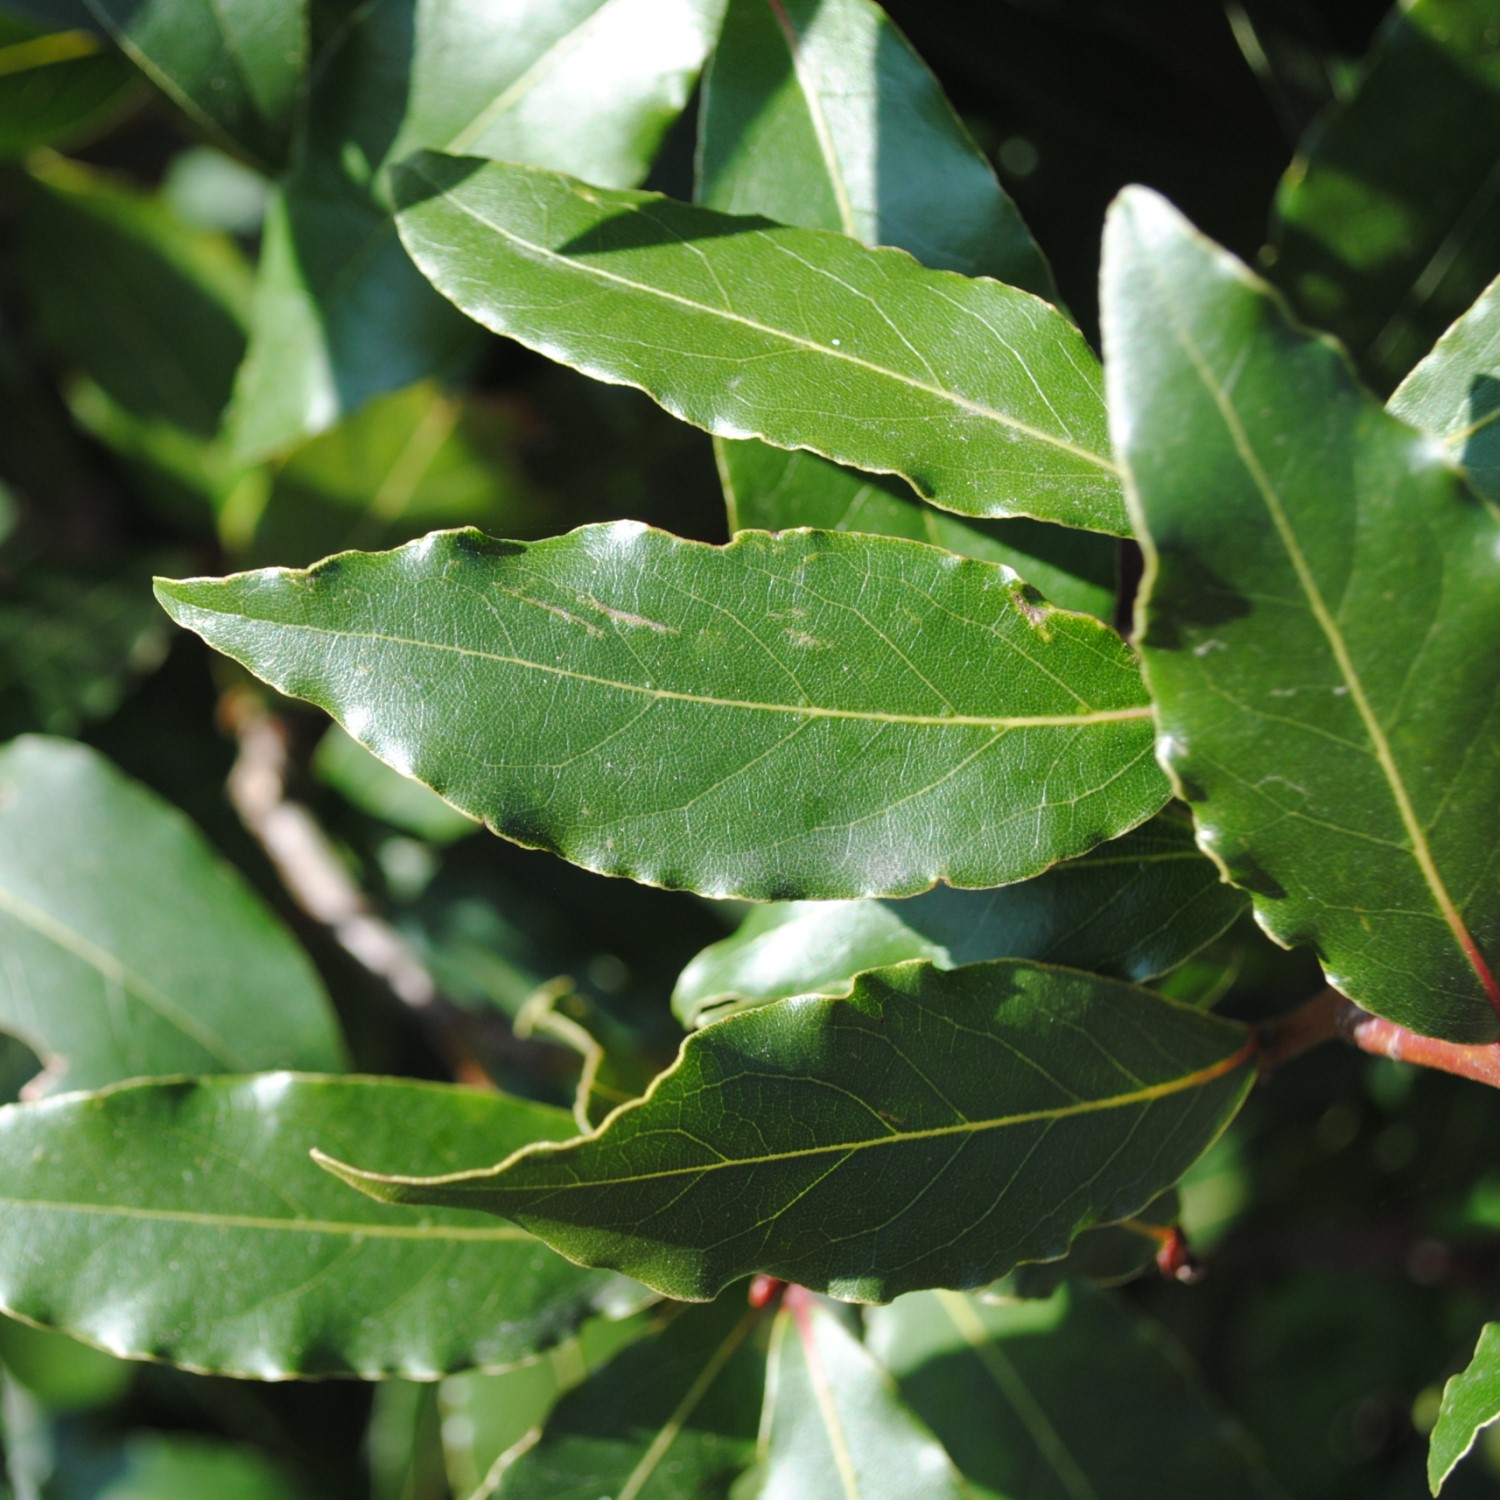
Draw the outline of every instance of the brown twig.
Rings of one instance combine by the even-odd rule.
[[[475,1014],[445,997],[412,945],[373,909],[310,809],[287,794],[289,755],[285,725],[247,691],[230,692],[221,703],[220,715],[240,747],[227,782],[228,797],[243,823],[261,845],[295,903],[311,919],[325,928],[345,952],[413,1014],[461,1082],[489,1084],[485,1061],[511,1063],[546,1073],[555,1072],[563,1049],[517,1037],[505,1016],[498,1011]]]
[[[1466,1045],[1422,1035],[1385,1019],[1371,1015],[1329,986],[1301,1005],[1262,1026],[1258,1032],[1260,1069],[1263,1078],[1277,1067],[1326,1042],[1339,1038],[1367,1053],[1449,1073],[1500,1088],[1500,1044]]]

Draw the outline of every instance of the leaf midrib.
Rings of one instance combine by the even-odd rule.
[[[429,650],[526,669],[657,700],[748,711],[786,714],[802,718],[820,718],[938,728],[975,727],[1002,731],[1035,727],[1072,727],[1096,723],[1125,722],[1149,718],[1152,711],[1149,705],[1091,711],[1087,713],[1004,717],[949,714],[909,714],[732,699],[643,686],[589,674],[551,664],[446,643],[371,632],[346,631],[323,626],[243,615],[237,617],[289,631],[297,631],[335,638]],[[186,608],[220,616],[228,612],[183,601]]]
[[[1162,283],[1161,267],[1153,263],[1153,273],[1162,291],[1161,301],[1174,334],[1222,418],[1234,448],[1260,496],[1290,562],[1311,613],[1329,647],[1371,745],[1372,753],[1395,803],[1414,860],[1442,918],[1494,1009],[1500,1013],[1500,986],[1468,930],[1438,868],[1393,751],[1371,703],[1338,623],[1329,609],[1279,495],[1258,456],[1229,394],[1180,318]]]
[[[436,190],[444,202],[536,259],[575,275],[611,283],[628,291],[676,304],[702,316],[729,322],[801,350],[841,362],[902,385],[1073,456],[1115,477],[1121,472],[1110,458],[945,388],[931,384],[839,349],[772,326],[727,309],[715,308],[682,295],[630,279],[589,262],[567,257],[548,247],[536,244],[486,217],[412,162],[406,168]],[[625,211],[644,212],[639,205],[620,205]],[[769,238],[762,229],[745,231],[759,238]],[[574,189],[574,195],[589,200]]]
[[[133,1205],[80,1203],[62,1200],[38,1200],[0,1196],[0,1207],[8,1211],[34,1211],[161,1223],[192,1224],[211,1228],[371,1239],[472,1242],[535,1241],[534,1235],[513,1225],[481,1226],[432,1226],[310,1219],[283,1219],[274,1217],[201,1211],[146,1208]]]
[[[744,1156],[598,1180],[532,1184],[512,1191],[563,1191],[627,1185],[728,1170],[745,1169],[816,1157],[960,1136],[973,1136],[996,1129],[1058,1120],[1144,1104],[1207,1085],[1235,1071],[1253,1057],[1258,1045],[1253,1035],[1231,1054],[1192,1072],[1129,1092],[983,1120],[963,1120],[955,1124],[903,1131],[889,1125],[890,1135],[799,1148],[757,1156]],[[314,1150],[314,1158],[340,1175],[348,1174],[359,1181],[425,1187],[470,1185],[497,1193],[507,1191],[502,1176],[525,1161],[539,1162],[550,1156],[563,1156],[584,1145],[598,1143],[605,1128],[624,1113],[622,1109],[590,1137],[562,1143],[543,1143],[523,1148],[497,1167],[427,1178],[375,1173],[353,1168]],[[624,1109],[633,1111],[652,1101],[653,1091]]]

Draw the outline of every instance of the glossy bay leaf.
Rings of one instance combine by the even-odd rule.
[[[360,1189],[390,1201],[478,1207],[513,1218],[580,1263],[614,1266],[671,1296],[702,1301],[738,1277],[760,1271],[850,1300],[882,1300],[923,1285],[983,1286],[1022,1261],[1060,1255],[1080,1230],[1129,1216],[1174,1182],[1232,1119],[1251,1081],[1253,1044],[1242,1026],[1178,1006],[1118,981],[1019,962],[998,962],[945,972],[917,962],[862,975],[849,999],[802,998],[753,1009],[696,1032],[643,1099],[617,1109],[594,1133],[563,1147],[523,1150],[492,1168],[429,1178],[381,1175],[327,1162]]]
[[[1221,934],[1248,903],[1245,895],[1223,881],[1216,866],[1196,849],[1190,821],[1178,812],[1165,812],[1132,832],[1023,882],[985,891],[960,891],[944,886],[904,900],[775,903],[754,909],[736,933],[704,950],[685,968],[672,997],[673,1011],[687,1028],[718,1017],[724,1007],[807,994],[846,995],[859,971],[914,959],[929,959],[942,969],[1002,957],[1048,961],[1140,982],[1167,971]]]
[[[328,1002],[311,963],[281,925],[179,812],[124,776],[94,751],[66,741],[26,735],[0,750],[0,852],[0,1024],[38,1052],[70,1089],[92,1088],[127,1077],[182,1072],[216,1073],[285,1066],[331,1071],[343,1066],[343,1051]]]
[[[1500,171],[1494,143],[1500,136],[1500,33],[1492,0],[1411,0],[1393,8],[1352,99],[1312,129],[1282,183],[1275,207],[1273,276],[1308,322],[1338,334],[1386,390],[1403,377],[1441,329],[1460,313],[1492,277],[1500,252]],[[1422,129],[1411,128],[1414,112],[1421,115]]]
[[[787,1290],[773,1328],[756,1495],[762,1500],[800,1500],[809,1496],[843,1496],[847,1500],[972,1500],[972,1495],[939,1440],[905,1402],[891,1379],[835,1312],[799,1287]]]
[[[1200,843],[1252,897],[1262,926],[1282,944],[1312,943],[1332,983],[1360,1005],[1405,1026],[1456,1042],[1486,1043],[1500,1036],[1494,957],[1500,954],[1500,757],[1493,754],[1500,714],[1493,645],[1500,633],[1500,520],[1465,483],[1439,444],[1391,417],[1359,387],[1337,347],[1293,329],[1278,301],[1237,262],[1197,235],[1162,199],[1134,189],[1114,208],[1106,239],[1104,322],[1119,448],[1129,469],[1131,502],[1147,557],[1138,638],[1159,721],[1158,754],[1195,812]]]
[[[1456,1466],[1466,1456],[1484,1429],[1500,1418],[1500,1323],[1487,1323],[1482,1330],[1471,1363],[1446,1383],[1436,1424],[1431,1432],[1427,1471],[1431,1494],[1437,1495]]]
[[[640,387],[675,415],[724,437],[752,437],[907,479],[921,496],[947,509],[974,516],[1021,515],[1122,535],[1128,530],[1117,470],[1110,455],[1096,358],[1076,328],[1049,303],[1015,288],[923,267],[899,249],[870,249],[842,235],[723,214],[646,193],[608,191],[541,170],[423,152],[397,169],[398,228],[413,259],[438,289],[478,322],[600,380]]]
[[[1389,400],[1387,409],[1406,422],[1440,438],[1455,461],[1462,464],[1474,484],[1495,504],[1500,506],[1500,283],[1497,279],[1443,335],[1430,353],[1413,369]]]
[[[400,246],[391,218],[390,166],[413,151],[430,147],[531,162],[624,187],[643,178],[666,128],[686,103],[719,20],[723,0],[495,0],[483,5],[453,5],[441,0],[389,0],[356,8],[322,60],[310,91],[302,152],[268,215],[249,356],[234,398],[233,429],[237,451],[256,459],[331,425],[373,396],[454,368],[474,352],[477,332],[425,283]]]
[[[901,541],[829,532],[743,533],[725,548],[685,542],[633,522],[592,526],[537,544],[495,541],[473,531],[437,533],[389,554],[342,554],[308,571],[268,570],[217,580],[158,581],[158,596],[171,616],[284,691],[320,704],[375,753],[513,841],[548,849],[592,870],[713,895],[768,899],[912,893],[941,880],[970,887],[1020,879],[1134,826],[1161,806],[1166,785],[1151,757],[1150,713],[1129,648],[1097,620],[1050,609],[1003,569]]]
[[[1113,1500],[1156,1500],[1162,1496],[1215,1496],[1225,1500],[1268,1500],[1278,1494],[1243,1435],[1213,1405],[1183,1358],[1158,1329],[1094,1288],[1074,1284],[1047,1301],[994,1305],[952,1291],[918,1292],[866,1313],[869,1348],[898,1380],[903,1396],[937,1434],[977,1494],[985,1500],[1016,1500],[1038,1494]]]
[[[311,1143],[400,1163],[416,1139],[432,1154],[457,1164],[475,1137],[513,1143],[568,1137],[575,1127],[567,1112],[491,1093],[399,1080],[264,1074],[255,1078],[154,1080],[0,1109],[0,1158],[6,1163],[0,1227],[0,1303],[7,1312],[63,1330],[122,1357],[164,1360],[194,1369],[264,1379],[333,1374],[424,1379],[471,1366],[513,1363],[570,1336],[588,1316],[637,1306],[642,1289],[606,1273],[581,1271],[518,1230],[486,1216],[450,1211],[390,1214],[344,1189],[308,1160]]]
[[[730,0],[719,45],[705,76],[697,166],[697,198],[707,207],[727,213],[758,213],[785,224],[843,232],[864,242],[904,248],[925,265],[972,276],[985,275],[1056,300],[1050,270],[983,155],[969,138],[932,76],[881,9],[867,0],[801,1],[773,6],[763,0]],[[731,529],[781,530],[801,525],[903,536],[1010,566],[1059,606],[1112,618],[1116,588],[1116,547],[1109,539],[1026,520],[963,520],[922,503],[899,479],[849,470],[809,452],[775,449],[754,439],[714,438]]]
[[[594,1500],[607,1495],[623,1500],[690,1500],[724,1497],[754,1454],[766,1364],[764,1315],[732,1291],[711,1306],[680,1309],[660,1334],[637,1341],[562,1398],[533,1439],[518,1445],[491,1470],[499,1484],[481,1493],[501,1495],[506,1500]]]

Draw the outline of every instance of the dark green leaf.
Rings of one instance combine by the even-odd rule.
[[[896,1377],[907,1400],[937,1433],[978,1495],[998,1500],[1048,1494],[1079,1500],[1160,1500],[1164,1496],[1215,1496],[1222,1500],[1263,1500],[1276,1493],[1238,1432],[1215,1410],[1179,1353],[1150,1325],[1125,1313],[1105,1294],[1077,1284],[1046,1301],[996,1306],[953,1292],[918,1293],[867,1314],[871,1350]]]
[[[1051,271],[1015,208],[928,69],[878,5],[864,0],[729,0],[720,41],[705,77],[697,169],[699,201],[724,213],[763,215],[784,224],[839,231],[866,244],[901,247],[932,268],[990,277],[1056,301]]]
[[[476,532],[437,533],[391,554],[344,554],[316,568],[157,584],[168,613],[284,691],[327,707],[361,743],[504,835],[596,870],[669,887],[760,898],[908,893],[942,880],[969,887],[1020,879],[1132,827],[1160,807],[1166,787],[1150,755],[1149,715],[1133,656],[1099,621],[1050,609],[1004,570],[907,542],[835,533],[743,534],[723,549],[688,543],[628,522],[532,544],[494,541]]]
[[[426,153],[410,160],[397,175],[398,225],[414,260],[439,290],[483,324],[599,379],[640,387],[675,414],[724,437],[754,437],[907,479],[922,496],[950,510],[977,516],[1024,515],[1121,535],[1127,528],[1117,469],[1110,458],[1096,360],[1078,331],[1050,304],[1010,287],[925,269],[901,251],[868,249],[841,235],[725,215],[651,195],[595,189],[550,172]]]
[[[803,1500],[810,1496],[842,1496],[844,1500],[971,1500],[971,1493],[933,1432],[909,1408],[890,1379],[835,1312],[798,1287],[788,1289],[773,1329],[757,1500]]]
[[[95,1434],[61,1441],[57,1464],[41,1494],[47,1500],[205,1500],[306,1500],[308,1492],[286,1469],[252,1448],[187,1434],[165,1434],[139,1430],[115,1441]]]
[[[1387,409],[1410,424],[1441,438],[1453,459],[1464,466],[1474,483],[1491,501],[1500,504],[1500,281],[1492,282],[1472,307],[1460,317],[1396,390]]]
[[[336,1069],[343,1053],[319,980],[303,953],[234,872],[217,858],[183,816],[81,745],[26,736],[0,750],[0,949],[0,1025],[27,1041],[74,1090],[129,1077],[189,1071],[209,1073],[279,1066]]]
[[[990,1301],[1047,1299],[1066,1283],[1081,1279],[1100,1285],[1115,1285],[1134,1278],[1152,1267],[1163,1242],[1160,1232],[1177,1225],[1181,1214],[1179,1194],[1171,1189],[1126,1221],[1087,1230],[1076,1237],[1066,1254],[1053,1260],[1025,1262],[983,1291],[983,1296]]]
[[[1386,390],[1403,376],[1441,330],[1467,306],[1494,274],[1500,248],[1500,42],[1493,0],[1410,0],[1394,8],[1359,88],[1350,102],[1313,129],[1282,185],[1277,201],[1275,278],[1309,322],[1338,333]]]
[[[42,335],[69,367],[99,385],[114,404],[140,419],[159,419],[202,440],[214,437],[245,345],[243,319],[250,301],[250,271],[230,240],[185,226],[162,201],[76,164],[53,158],[34,167],[25,220],[25,273]]]
[[[1450,1379],[1444,1387],[1441,1408],[1430,1439],[1427,1473],[1431,1494],[1437,1495],[1456,1466],[1470,1451],[1482,1430],[1500,1418],[1500,1324],[1488,1323],[1483,1328],[1473,1357],[1467,1368]]]
[[[32,729],[66,736],[114,712],[136,681],[156,669],[167,652],[168,638],[149,590],[150,577],[164,559],[124,554],[102,569],[62,569],[18,546],[16,554],[3,560],[4,592],[0,599],[0,740]]]
[[[86,0],[90,11],[148,78],[204,132],[270,170],[284,165],[291,137],[292,117],[307,60],[306,0]]]
[[[509,532],[534,530],[543,511],[521,472],[515,451],[517,422],[496,404],[447,394],[432,382],[376,399],[329,431],[294,450],[277,470],[263,509],[254,517],[251,537],[233,539],[246,563],[304,564],[346,548],[394,545],[433,529],[460,524],[499,527]]]
[[[1059,1256],[1079,1230],[1130,1216],[1177,1179],[1233,1116],[1250,1083],[1253,1046],[1240,1026],[1168,1003],[1144,990],[1068,970],[1002,961],[949,972],[914,963],[863,975],[849,999],[800,999],[750,1010],[694,1034],[644,1099],[616,1111],[595,1134],[563,1147],[522,1151],[493,1168],[426,1179],[384,1176],[330,1164],[356,1186],[389,1200],[483,1207],[521,1222],[564,1253],[585,1263],[617,1266],[671,1296],[704,1300],[738,1277],[759,1270],[852,1300],[879,1300],[924,1285],[982,1286],[1021,1261]]]
[[[1163,200],[1137,190],[1116,206],[1107,236],[1104,299],[1113,411],[1147,563],[1140,642],[1159,720],[1158,753],[1195,812],[1200,843],[1253,898],[1261,924],[1281,943],[1312,942],[1333,984],[1363,1006],[1413,1029],[1467,1043],[1495,1040],[1500,994],[1491,966],[1500,950],[1500,758],[1488,752],[1500,727],[1500,686],[1492,665],[1500,624],[1500,524],[1449,464],[1442,446],[1390,417],[1357,384],[1336,348],[1292,329],[1279,305],[1241,265],[1199,237]]]
[[[1109,537],[1019,517],[999,520],[963,519],[920,502],[908,487],[893,476],[868,475],[837,465],[810,452],[780,450],[758,441],[715,438],[714,443],[724,487],[730,529],[784,530],[804,526],[905,538],[936,545],[965,556],[1006,565],[1058,607],[1114,620],[1118,543]]]
[[[136,95],[136,75],[128,63],[105,49],[97,38],[84,31],[44,33],[0,15],[0,158],[18,158],[39,145],[65,143],[87,134],[124,110]]]
[[[390,1213],[348,1192],[309,1161],[309,1146],[402,1163],[414,1143],[456,1165],[475,1137],[513,1146],[569,1136],[574,1124],[566,1112],[489,1093],[395,1080],[327,1079],[268,1073],[255,1078],[150,1082],[0,1109],[0,1157],[5,1163],[0,1230],[0,1302],[6,1311],[71,1333],[122,1357],[160,1359],[202,1370],[268,1379],[335,1373],[429,1379],[450,1370],[522,1359],[568,1336],[593,1312],[631,1307],[641,1292],[617,1278],[572,1267],[516,1228],[464,1212]]]
[[[881,10],[867,0],[770,5],[764,0],[731,0],[718,50],[706,74],[698,160],[698,198],[708,207],[730,213],[759,213],[783,223],[845,232],[864,242],[903,248],[931,267],[986,276],[1056,299],[1051,275],[1024,225],[928,72]],[[1087,533],[1059,530],[1027,520],[965,522],[921,504],[900,480],[852,472],[813,454],[774,449],[756,440],[714,439],[733,529],[780,530],[802,525],[909,537],[1011,567],[1059,606],[1113,618],[1116,567],[1114,543]]]
[[[423,280],[400,247],[390,216],[389,167],[414,150],[438,148],[538,163],[622,187],[642,179],[666,128],[686,102],[718,22],[723,0],[518,0],[498,14],[483,6],[388,3],[358,7],[321,63],[308,105],[303,153],[268,217],[249,359],[236,394],[233,420],[237,450],[257,458],[329,426],[371,397],[452,368],[473,352],[477,334]]]
[[[661,1335],[634,1343],[559,1402],[535,1442],[515,1449],[500,1465],[498,1493],[508,1500],[682,1500],[728,1496],[731,1484],[754,1454],[760,1396],[767,1368],[761,1315],[732,1292],[711,1307],[683,1309]]]
[[[724,1004],[755,1003],[809,993],[846,995],[857,972],[921,957],[945,968],[1001,957],[1046,960],[1140,982],[1174,967],[1223,932],[1248,903],[1243,894],[1223,882],[1215,865],[1195,849],[1190,821],[1176,813],[1164,813],[1141,828],[1025,882],[979,893],[941,887],[903,901],[793,902],[757,907],[734,935],[706,949],[685,969],[673,995],[673,1010],[687,1028],[711,1018],[705,1013]]]

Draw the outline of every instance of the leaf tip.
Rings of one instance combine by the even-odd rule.
[[[309,1151],[309,1156],[318,1167],[371,1199],[386,1203],[395,1203],[400,1201],[398,1185],[379,1175],[360,1169],[331,1156],[313,1146]]]

